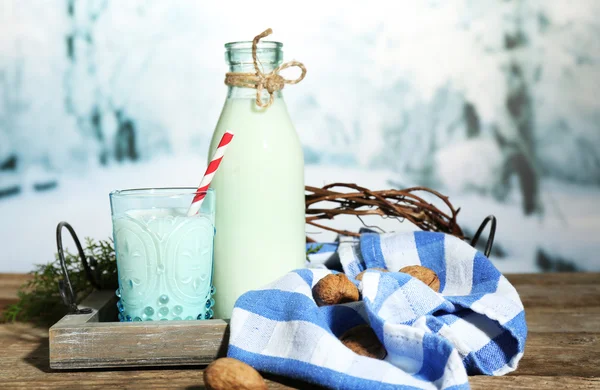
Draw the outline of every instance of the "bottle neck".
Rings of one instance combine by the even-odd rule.
[[[236,42],[226,44],[225,58],[229,68],[229,72],[236,73],[256,73],[252,52],[252,42]],[[269,74],[282,63],[283,57],[282,44],[277,42],[259,42],[256,53],[258,61],[258,65],[263,74]],[[227,98],[256,99],[256,89],[233,86],[228,86],[228,91]],[[262,100],[269,100],[269,95],[267,91],[263,89],[262,96]],[[276,99],[282,98],[281,91],[276,91],[272,96]]]
[[[229,86],[227,96],[228,99],[249,99],[253,100],[256,99],[256,89],[251,88],[235,87]],[[261,96],[262,102],[267,102],[270,98],[269,93],[263,89]],[[277,91],[273,93],[273,97],[275,100],[283,98],[281,91]]]
[[[256,73],[253,62],[245,63],[229,63],[229,72],[240,73]],[[265,75],[271,72],[278,66],[283,62],[281,60],[277,62],[259,62],[258,66]]]

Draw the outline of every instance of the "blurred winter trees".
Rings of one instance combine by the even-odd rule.
[[[595,95],[600,86],[600,22],[593,16],[600,14],[600,2],[593,0],[566,2],[562,0],[432,0],[420,2],[381,2],[368,8],[342,7],[336,2],[319,4],[319,13],[310,12],[314,5],[307,5],[299,19],[282,20],[276,40],[283,35],[287,60],[296,57],[309,67],[308,77],[298,87],[284,93],[310,163],[383,167],[397,173],[400,185],[421,184],[449,189],[454,192],[473,191],[504,201],[513,185],[519,187],[522,211],[527,215],[543,208],[539,182],[546,177],[588,185],[600,185],[600,103]],[[222,45],[228,38],[251,39],[257,25],[227,13],[225,5],[147,0],[61,0],[60,6],[28,1],[7,1],[0,3],[0,141],[0,168],[19,174],[36,165],[44,172],[60,172],[148,159],[164,153],[204,153],[226,91],[221,81],[225,66],[221,57]]]
[[[391,164],[401,172],[411,173],[415,182],[441,184],[455,191],[475,191],[490,194],[500,200],[504,199],[515,177],[521,193],[523,213],[529,214],[542,209],[539,182],[541,177],[548,176],[579,183],[600,184],[600,105],[591,93],[600,86],[599,42],[600,24],[591,15],[599,11],[600,3],[584,2],[569,5],[559,1],[529,1],[521,0],[485,1],[465,0],[460,11],[458,28],[462,42],[456,41],[457,47],[466,47],[465,70],[477,57],[479,65],[475,72],[450,73],[447,82],[440,84],[430,98],[408,105],[386,105],[392,114],[383,128],[384,146],[375,161]],[[387,102],[410,101],[416,87],[393,87],[385,96]],[[447,37],[434,34],[427,42],[445,41]],[[438,5],[447,8],[450,14],[451,5]]]
[[[152,114],[132,111],[131,96],[135,96],[135,79],[127,65],[130,60],[141,58],[145,61],[136,70],[148,66],[154,58],[152,49],[162,41],[153,33],[149,34],[142,25],[155,22],[145,14],[149,10],[160,13],[153,1],[134,1],[124,7],[109,0],[64,0],[59,4],[41,4],[34,2],[2,2],[0,13],[3,39],[0,43],[0,169],[4,172],[0,177],[0,188],[16,177],[33,173],[34,181],[47,180],[59,173],[72,170],[80,171],[95,165],[106,165],[112,162],[134,161],[155,156],[170,149],[164,123],[158,122]],[[124,11],[128,13],[123,17],[131,30],[129,36],[124,38],[120,32],[109,34],[111,28],[123,27],[123,20],[119,21],[114,15]],[[144,136],[140,137],[139,130],[144,130]],[[123,79],[129,80],[130,84],[123,83]]]

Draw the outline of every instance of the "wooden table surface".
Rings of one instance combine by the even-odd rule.
[[[529,332],[525,353],[516,372],[503,377],[470,377],[471,388],[488,390],[501,389],[532,389],[551,388],[574,389],[600,389],[600,273],[556,273],[558,274],[506,275],[516,287],[524,303]],[[0,328],[0,389],[20,388],[55,389],[74,388],[168,388],[203,389],[202,368],[126,369],[63,372],[50,370],[48,360],[48,330],[25,324],[2,324]],[[2,307],[16,299],[16,288],[27,278],[22,275],[0,274],[0,303]],[[290,387],[315,388],[280,378],[272,378],[268,381],[270,389],[285,389]]]

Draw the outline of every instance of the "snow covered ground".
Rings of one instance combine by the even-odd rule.
[[[64,220],[72,224],[81,238],[88,236],[99,239],[111,236],[110,208],[108,195],[111,190],[136,187],[195,186],[205,167],[205,159],[197,157],[169,157],[133,165],[118,165],[106,169],[98,168],[86,172],[85,176],[62,176],[58,188],[42,193],[25,190],[21,195],[0,200],[0,244],[3,250],[0,255],[0,272],[26,272],[31,270],[33,264],[50,261],[55,251],[55,227],[58,222]],[[502,272],[540,272],[535,258],[540,247],[549,256],[570,261],[579,269],[600,271],[600,239],[597,233],[600,229],[600,188],[575,186],[547,180],[542,182],[542,195],[545,208],[543,216],[523,217],[517,192],[509,196],[506,203],[499,203],[492,198],[475,194],[449,194],[454,205],[461,207],[459,222],[468,232],[474,232],[486,215],[493,214],[499,219],[496,244],[505,253],[504,257],[492,256],[492,260]],[[306,183],[317,187],[333,182],[353,182],[374,189],[392,188],[391,182],[398,182],[398,175],[390,171],[307,165],[306,170]],[[364,219],[367,224],[377,225],[388,231],[413,230],[409,224],[400,224],[395,220],[385,220],[373,217]],[[354,217],[344,217],[327,223],[355,231],[363,225]],[[309,226],[306,231],[318,241],[330,241],[335,238],[332,233],[320,232]]]

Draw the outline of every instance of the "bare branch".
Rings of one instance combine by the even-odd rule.
[[[359,218],[366,215],[376,215],[410,221],[422,230],[447,233],[463,239],[464,235],[456,220],[457,215],[460,209],[455,209],[447,197],[436,191],[426,187],[414,187],[401,190],[392,189],[375,191],[350,183],[333,183],[320,188],[309,186],[305,186],[306,223],[316,227],[343,235],[352,236],[358,236],[358,233],[333,228],[314,222],[321,220],[330,220],[339,215],[354,215]],[[429,193],[441,200],[447,207],[450,212],[444,212],[414,193]],[[339,205],[331,208],[324,207],[324,203],[331,203]],[[339,192],[331,189],[341,189],[352,190],[349,192]]]

